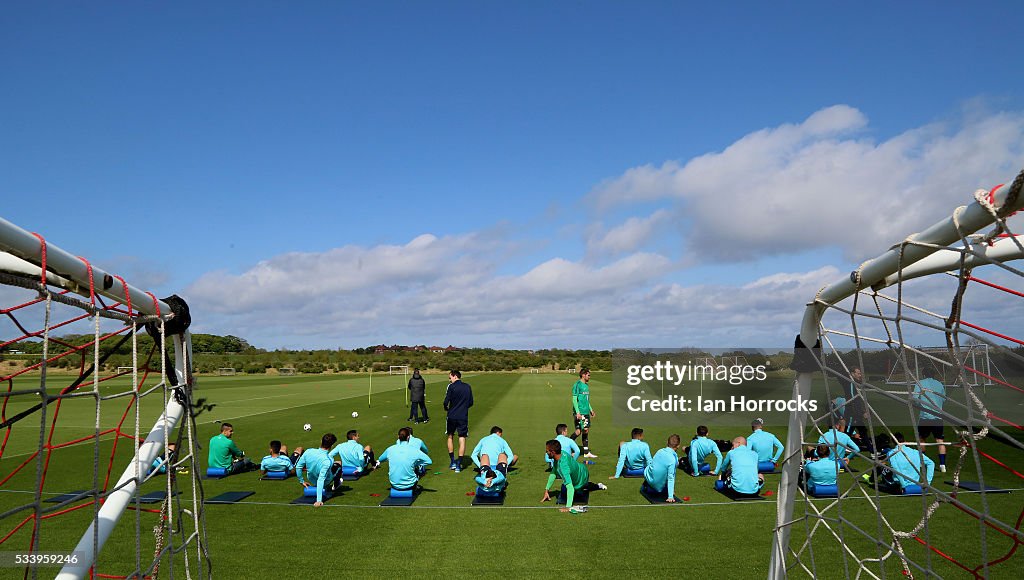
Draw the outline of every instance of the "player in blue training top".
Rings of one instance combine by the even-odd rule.
[[[297,447],[293,453],[289,455],[287,448],[278,440],[272,440],[269,444],[269,448],[270,454],[264,457],[261,461],[260,465],[261,475],[266,476],[268,472],[283,472],[290,473],[294,471],[294,463],[303,455],[303,447]]]
[[[508,467],[514,465],[518,461],[518,456],[514,455],[509,445],[503,438],[503,430],[498,426],[493,426],[489,435],[481,439],[471,453],[471,459],[477,467],[482,469],[491,466],[506,475]]]
[[[176,443],[172,442],[166,443],[166,453],[154,459],[151,465],[151,472],[155,470],[162,474],[166,474],[169,467],[171,465],[176,461]],[[178,473],[182,473],[181,468],[180,467]]]
[[[619,442],[618,460],[614,475],[609,478],[612,479],[619,478],[623,470],[639,470],[647,468],[653,461],[649,445],[643,441],[644,431],[642,428],[634,428],[631,432],[631,440],[627,442]]]
[[[806,488],[810,486],[831,485],[835,485],[840,467],[839,463],[829,457],[830,453],[830,449],[828,445],[824,444],[818,444],[814,452],[803,465],[800,477],[800,483]]]
[[[406,443],[413,447],[413,448],[421,450],[425,454],[429,454],[429,450],[425,443],[420,439],[413,435],[414,431],[413,427],[407,427],[409,431],[409,438]],[[396,445],[402,442],[396,439]]]
[[[920,409],[917,427],[919,445],[923,447],[928,437],[933,436],[938,445],[939,471],[946,473],[946,448],[944,440],[944,424],[940,415],[946,398],[946,389],[944,384],[936,379],[936,370],[929,365],[923,371],[925,378],[914,384],[912,395],[915,402]]]
[[[332,433],[323,434],[320,449],[307,449],[299,459],[295,466],[295,471],[300,483],[305,487],[316,486],[316,500],[313,507],[323,506],[323,496],[325,490],[331,491],[339,486],[342,481],[342,464],[331,460],[328,454],[330,449],[337,441],[337,437]],[[307,472],[310,481],[306,479]],[[314,480],[315,484],[309,482]]]
[[[680,463],[680,467],[686,472],[696,476],[700,476],[699,465],[704,463],[708,455],[712,454],[716,457],[715,469],[710,472],[711,475],[717,475],[722,462],[722,455],[717,443],[709,438],[708,439],[709,431],[708,427],[704,425],[699,425],[696,431],[696,435],[693,438],[690,445],[684,449],[684,455]]]
[[[364,446],[359,442],[360,436],[357,430],[350,430],[347,433],[345,442],[338,445],[330,452],[329,456],[338,458],[341,462],[343,466],[352,466],[357,474],[372,469],[375,463],[373,449],[368,445]]]
[[[896,442],[896,447],[889,452],[887,459],[890,466],[882,469],[879,481],[879,489],[890,493],[901,494],[905,488],[911,485],[919,485],[923,488],[925,484],[931,484],[934,475],[935,463],[928,456],[906,445],[904,436],[901,432],[897,432],[892,435]],[[876,469],[871,472],[865,474],[861,477],[868,483],[874,483]]]
[[[759,462],[770,461],[774,464],[777,464],[779,458],[784,452],[784,446],[781,442],[775,435],[768,432],[763,429],[764,422],[760,417],[751,422],[752,432],[747,438],[747,444],[749,448],[757,453]]]
[[[758,494],[764,482],[763,476],[758,473],[757,465],[758,461],[757,454],[748,448],[744,437],[736,437],[732,442],[733,448],[725,456],[719,470],[721,480],[725,482],[726,486],[738,494],[753,495]]]
[[[661,449],[654,455],[653,459],[646,467],[644,471],[644,485],[646,489],[654,492],[667,494],[666,502],[675,503],[674,490],[675,474],[679,460],[677,451],[681,441],[679,434],[672,434],[667,441],[667,447]]]
[[[853,455],[860,452],[860,448],[845,431],[845,419],[833,420],[833,425],[831,429],[819,437],[818,443],[828,445],[830,452],[829,456],[830,458],[841,462],[842,466],[849,469],[849,462]]]
[[[580,455],[581,451],[576,442],[567,436],[568,428],[568,424],[558,424],[556,427],[556,436],[555,440],[559,442],[563,451],[569,454],[572,460],[577,460]],[[545,460],[549,468],[553,469],[554,465],[554,461],[545,454]]]
[[[501,472],[493,469],[488,466],[480,471],[479,475],[475,479],[478,485],[489,492],[498,494],[505,490],[507,482],[505,475]]]
[[[418,482],[419,477],[423,472],[423,467],[433,464],[431,458],[421,451],[408,444],[410,433],[408,427],[402,427],[398,433],[398,443],[389,447],[381,454],[376,466],[385,461],[389,461],[389,480],[393,489],[401,491],[413,489]]]

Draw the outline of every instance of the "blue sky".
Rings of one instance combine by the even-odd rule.
[[[798,325],[803,303],[822,285],[970,200],[971,191],[1012,177],[1024,161],[1024,89],[1019,60],[998,32],[1024,15],[1017,1],[946,5],[922,2],[837,6],[814,3],[472,3],[185,3],[170,5],[129,3],[5,5],[0,21],[0,190],[3,217],[160,294],[181,293],[193,306],[196,331],[241,335],[264,347],[353,347],[382,341],[523,347],[578,347],[788,344]]]

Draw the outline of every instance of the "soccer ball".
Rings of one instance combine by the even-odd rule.
[[[312,429],[312,428],[311,424],[307,423],[303,425],[303,430],[306,431],[311,431]]]
[[[357,418],[359,416],[358,412],[353,411],[351,415],[353,418]]]

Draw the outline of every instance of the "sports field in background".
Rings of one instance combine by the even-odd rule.
[[[539,503],[547,479],[542,447],[558,423],[570,423],[570,392],[575,374],[466,374],[475,396],[466,453],[497,424],[521,462],[511,473],[505,507],[470,507],[474,473],[468,469],[458,474],[449,470],[441,404],[448,375],[426,374],[429,423],[414,428],[428,446],[434,463],[421,483],[425,489],[411,508],[378,508],[388,489],[386,468],[343,486],[343,492],[319,508],[288,504],[302,493],[298,480],[260,481],[256,472],[202,482],[205,498],[229,491],[255,491],[255,495],[234,505],[205,505],[206,525],[215,576],[223,578],[256,578],[283,575],[346,577],[475,577],[486,576],[551,578],[672,577],[761,578],[767,574],[775,512],[775,493],[758,502],[734,502],[714,491],[711,477],[694,478],[677,471],[676,496],[689,499],[678,505],[650,505],[638,492],[642,479],[612,480],[617,445],[634,426],[644,427],[653,453],[664,446],[668,434],[680,433],[686,446],[698,423],[668,427],[612,423],[610,373],[594,373],[590,386],[596,412],[590,445],[599,458],[589,468],[592,481],[609,484],[609,490],[591,493],[588,514],[561,514],[552,503]],[[198,415],[202,467],[209,438],[219,432],[219,420],[234,424],[236,444],[258,463],[271,439],[281,439],[289,448],[317,446],[321,434],[331,430],[343,441],[346,431],[355,427],[378,455],[396,439],[397,430],[406,424],[405,377],[374,374],[372,405],[368,407],[366,375],[200,377],[195,396],[213,407]],[[104,474],[112,440],[107,437],[96,454],[92,445],[78,445],[56,451],[48,468],[44,495],[90,488],[95,458]],[[929,527],[930,539],[964,563],[980,564],[979,523],[951,506],[940,506]],[[145,562],[151,552],[154,514],[127,511],[101,555],[98,571],[115,575],[135,568],[135,527],[140,527]],[[73,548],[92,515],[92,506],[43,521],[40,544],[51,552]],[[96,418],[92,400],[77,399],[63,405],[55,441],[91,434]],[[38,419],[16,425],[4,454],[3,476],[38,445]],[[877,501],[895,527],[909,530],[921,515],[923,498],[882,496]],[[0,513],[30,502],[35,470],[31,465],[0,487]],[[841,577],[848,570],[833,538],[821,537],[815,544],[814,568],[820,578]],[[875,512],[867,501],[843,502],[844,515],[872,534],[880,533]],[[988,497],[988,512],[1004,518],[1017,517],[1024,489]],[[722,439],[749,434],[749,416],[738,416],[731,426],[712,425],[711,437]],[[982,448],[1019,470],[1022,453],[990,439]],[[1020,480],[1007,471],[986,467],[987,484],[1018,489]],[[1003,554],[1013,545],[1008,538],[989,531],[987,560]],[[116,424],[126,407],[123,402],[105,400],[100,424]],[[863,556],[875,550],[869,541],[846,528],[844,542]],[[1020,557],[992,570],[992,578],[1020,578]],[[893,556],[873,568],[880,577],[902,577],[898,560]],[[964,572],[934,555],[931,563],[940,577],[963,577]],[[124,438],[115,457],[114,478],[118,476],[133,452]],[[140,422],[147,431],[163,404],[144,405]],[[0,535],[8,533],[28,513],[22,512],[0,519]],[[18,531],[1,549],[14,550],[29,543],[26,529]],[[766,428],[785,442],[785,425],[769,423]],[[164,489],[159,476],[143,485],[142,492]],[[780,476],[768,475],[764,490],[774,492]],[[789,393],[789,379],[775,379],[778,392]],[[908,553],[924,557],[918,544],[907,543]],[[807,530],[802,523],[793,529],[794,542]],[[12,399],[8,415],[28,403]],[[962,479],[974,479],[974,465],[966,466]],[[936,472],[935,480],[943,490],[946,476]],[[187,478],[179,477],[185,495],[189,493]]]

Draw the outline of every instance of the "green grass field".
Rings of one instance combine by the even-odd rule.
[[[412,508],[376,508],[388,489],[386,469],[349,483],[321,509],[288,504],[302,493],[298,481],[260,481],[256,472],[201,483],[206,498],[228,491],[255,491],[255,495],[234,505],[206,505],[205,518],[214,573],[221,578],[263,577],[294,571],[344,577],[429,575],[463,577],[500,574],[516,577],[688,577],[698,573],[729,578],[766,576],[775,514],[775,494],[757,502],[733,502],[712,490],[712,479],[677,474],[676,496],[690,498],[679,505],[649,505],[638,493],[641,479],[608,480],[614,472],[616,447],[634,425],[612,425],[610,374],[595,374],[591,384],[596,415],[590,444],[599,458],[589,467],[592,480],[609,484],[609,490],[592,493],[589,513],[572,516],[540,502],[546,477],[542,443],[553,436],[553,425],[569,420],[571,374],[466,374],[475,394],[466,453],[494,425],[500,425],[521,462],[511,475],[505,508],[470,507],[474,473],[449,471],[441,404],[447,375],[426,375],[431,422],[415,429],[429,447],[434,464],[421,483],[425,489]],[[355,427],[378,454],[394,441],[407,416],[403,377],[375,375],[372,403],[368,408],[366,375],[302,376],[201,377],[196,396],[215,406],[198,417],[204,469],[206,442],[219,431],[218,420],[234,423],[236,444],[257,461],[265,454],[268,441],[276,437],[289,446],[316,446],[322,432],[344,433]],[[978,521],[945,504],[932,519],[927,533],[947,553],[972,567],[1007,553],[1013,541],[993,531],[986,534],[988,553],[982,554]],[[90,443],[56,450],[49,464],[44,494],[54,494],[91,487],[94,458],[99,457],[103,475],[113,438],[105,437],[97,454]],[[128,511],[100,557],[99,572],[122,575],[135,568],[135,528],[142,530],[142,552],[152,551],[154,514]],[[839,508],[852,525],[833,525],[843,544],[864,558],[880,555],[875,545],[856,530],[879,534],[877,511],[868,500],[851,500]],[[71,549],[91,518],[92,507],[44,520],[39,542],[48,551]],[[813,559],[806,553],[803,561],[823,579],[857,573],[833,537],[823,531],[815,535]],[[54,443],[90,434],[96,419],[92,399],[66,401]],[[38,420],[33,425],[18,423],[5,447],[0,477],[6,477],[38,445]],[[32,462],[0,487],[0,513],[30,502],[36,464]],[[909,530],[921,515],[922,498],[878,497],[877,506],[895,527]],[[985,495],[988,513],[1011,523],[1021,511],[1021,490],[1010,494]],[[909,541],[904,546],[911,558],[930,562],[939,577],[964,577],[967,573]],[[646,438],[655,452],[673,431],[690,440],[695,424],[646,428]],[[982,448],[1019,471],[1024,453],[988,440]],[[988,485],[1018,488],[1022,482],[1007,470],[985,466]],[[1024,565],[1020,554],[989,571],[993,578],[1019,578]],[[125,410],[126,400],[104,401],[101,425],[117,424]],[[893,556],[869,569],[880,577],[902,577],[898,560]],[[725,438],[750,433],[738,416],[734,426],[712,426],[712,437]],[[29,544],[28,525],[0,546],[1,551],[15,551]],[[131,456],[131,446],[121,439],[112,476],[117,477]],[[0,519],[0,537],[31,513],[23,510]],[[162,408],[160,401],[143,407],[139,422],[147,428]],[[146,482],[143,491],[163,489],[163,477]],[[30,402],[13,399],[6,412],[9,416]],[[786,427],[769,424],[768,429],[785,441]],[[981,509],[981,496],[963,496],[969,504]],[[780,476],[769,475],[765,490],[774,490]],[[793,538],[805,534],[809,524],[797,523]],[[974,479],[975,465],[966,466],[962,479]],[[191,492],[185,477],[180,478],[185,495]],[[803,515],[805,506],[801,499],[794,513]],[[303,432],[303,423],[313,424],[313,432]],[[103,388],[112,392],[124,386],[112,384]],[[134,425],[134,408],[125,427]]]

